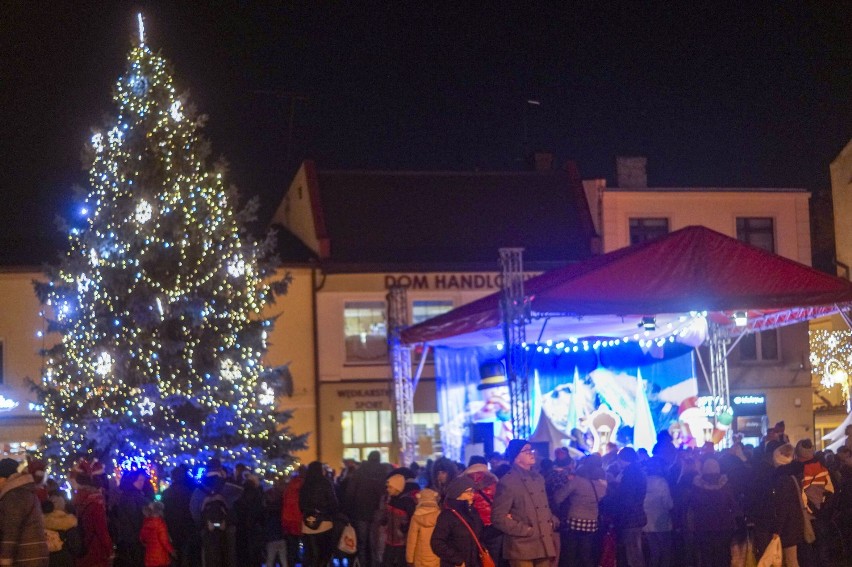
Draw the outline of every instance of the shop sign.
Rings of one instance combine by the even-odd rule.
[[[384,283],[386,289],[397,286],[415,290],[497,290],[501,288],[502,282],[502,274],[496,273],[466,273],[461,274],[385,274]],[[523,278],[528,279],[538,273],[525,273]]]
[[[766,414],[766,401],[764,395],[752,394],[734,395],[731,400],[735,415],[752,416],[761,416]]]
[[[392,394],[392,390],[383,388],[361,389],[355,387],[350,389],[342,389],[337,391],[339,397],[354,400],[354,410],[379,410],[386,409]],[[383,398],[381,399],[362,399],[364,398]]]
[[[20,404],[16,401],[2,395],[0,395],[0,411],[8,411],[18,406]]]

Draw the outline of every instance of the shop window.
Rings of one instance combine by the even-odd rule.
[[[449,300],[415,300],[412,304],[412,324],[417,324],[452,310],[453,306],[453,302]]]
[[[417,324],[452,310],[454,303],[450,300],[415,300],[412,304],[412,324]],[[415,366],[419,364],[424,348],[422,344],[418,344],[413,347],[412,352],[412,362]],[[427,364],[434,364],[434,348],[429,348],[425,362]]]
[[[343,411],[341,420],[342,438],[344,448],[342,457],[355,459],[359,461],[365,460],[371,451],[376,450],[382,454],[383,461],[387,462],[389,455],[389,446],[393,440],[393,424],[391,412],[386,410],[380,411]]]
[[[668,218],[629,218],[630,245],[632,245],[655,239],[665,235],[669,233],[669,222]]]
[[[417,460],[423,461],[430,458],[434,459],[442,455],[442,450],[440,430],[440,415],[437,413],[415,413],[413,416],[414,434],[416,441],[416,446],[415,455]]]
[[[386,307],[383,301],[372,302],[346,302],[344,308],[344,330],[346,355],[345,360],[347,364],[387,364],[388,358]]]
[[[754,333],[749,333],[741,338],[738,345],[740,356],[740,360],[745,362],[768,361],[779,361],[779,352],[778,335],[777,330],[773,329]]]
[[[736,219],[737,229],[737,239],[769,252],[775,253],[774,236],[774,219],[765,217],[739,217]]]

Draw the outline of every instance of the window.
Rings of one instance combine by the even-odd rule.
[[[756,217],[739,217],[736,219],[737,231],[737,239],[769,252],[775,253],[774,238],[774,222],[772,218]]]
[[[778,335],[777,330],[773,329],[759,332],[760,333],[750,333],[742,337],[738,344],[740,355],[740,360],[745,362],[764,361],[779,361],[779,355]]]
[[[346,302],[344,309],[344,328],[346,356],[344,361],[348,364],[386,364],[388,359],[386,309],[384,301],[375,301],[373,302]]]
[[[630,244],[632,245],[637,244],[663,236],[669,233],[669,222],[667,218],[629,218]]]
[[[379,411],[343,411],[341,420],[342,438],[344,447],[343,458],[350,458],[360,461],[366,460],[370,452],[375,450],[381,452],[383,462],[389,461],[389,447],[393,439],[393,424],[391,412],[386,410]]]
[[[414,436],[416,440],[416,449],[415,451],[416,459],[421,460],[430,458],[434,459],[442,455],[442,450],[440,430],[440,415],[437,413],[413,413]]]
[[[436,316],[440,315],[453,309],[453,302],[449,300],[415,300],[412,304],[412,325],[417,324]]]

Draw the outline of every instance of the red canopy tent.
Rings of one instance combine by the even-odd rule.
[[[531,278],[524,283],[524,291],[530,302],[531,326],[527,335],[556,337],[560,335],[614,337],[633,331],[643,316],[656,316],[657,327],[668,320],[664,315],[707,311],[711,321],[736,331],[731,316],[736,311],[748,312],[750,330],[789,324],[836,312],[852,303],[852,282],[831,276],[799,263],[752,246],[701,226],[690,226],[649,242],[625,248]],[[405,344],[428,343],[464,346],[501,339],[500,293],[498,292],[404,330],[401,338]]]

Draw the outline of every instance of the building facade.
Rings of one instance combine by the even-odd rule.
[[[584,185],[605,252],[636,244],[691,225],[700,225],[806,265],[811,265],[811,249],[809,207],[810,192],[800,188],[732,188],[648,187],[645,157],[617,158],[617,187],[608,187],[605,180],[587,180]],[[814,438],[812,379],[809,363],[808,325],[803,323],[743,336],[732,348],[728,356],[729,379],[732,398],[765,400],[760,406],[765,409],[769,426],[783,420],[790,439]],[[708,357],[704,351],[703,362],[706,368]],[[699,377],[700,391],[706,382]],[[756,437],[752,428],[748,438]]]

